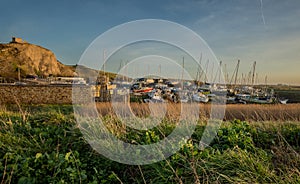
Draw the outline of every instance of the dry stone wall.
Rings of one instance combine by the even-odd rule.
[[[51,85],[43,85],[45,86],[37,85],[0,85],[0,104],[17,104],[15,103],[24,104],[72,104],[72,85],[59,85],[55,86]],[[80,94],[76,94],[76,97],[84,102],[91,101],[91,97],[92,91],[91,87],[87,86],[78,86],[75,88],[79,88],[79,90],[75,90]]]

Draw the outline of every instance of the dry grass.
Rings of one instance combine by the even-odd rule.
[[[300,104],[289,104],[285,105],[281,104],[265,105],[254,104],[246,105],[239,105],[234,104],[230,105],[227,105],[225,119],[228,120],[237,119],[251,121],[299,121],[300,119]]]
[[[278,104],[269,105],[249,104],[245,105],[243,104],[227,104],[226,107],[224,119],[226,121],[237,119],[251,121],[300,121],[300,104],[286,104],[288,105]],[[133,113],[138,116],[148,116],[150,113],[150,109],[148,104],[142,103],[131,103],[130,106]],[[165,117],[172,119],[176,119],[180,116],[181,108],[180,104],[167,103],[166,106],[167,111],[166,112]],[[115,116],[115,111],[112,107],[111,103],[107,102],[101,102],[96,105],[99,113],[103,116],[110,115]],[[199,104],[200,113],[199,114],[201,120],[207,120],[210,116],[212,106],[209,104]],[[154,107],[157,106],[157,108],[162,108],[162,104],[152,104]]]

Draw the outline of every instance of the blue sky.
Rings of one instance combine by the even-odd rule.
[[[113,27],[126,22],[141,19],[162,19],[172,21],[184,25],[199,34],[209,45],[219,60],[226,64],[230,77],[238,59],[241,59],[241,72],[246,74],[250,71],[253,61],[257,61],[257,72],[259,77],[261,83],[266,74],[270,83],[279,83],[300,84],[300,76],[299,72],[300,64],[300,0],[294,0],[220,0],[190,0],[184,1],[174,0],[156,1],[130,0],[126,1],[116,0],[75,0],[71,1],[63,0],[58,1],[18,0],[2,0],[0,8],[0,42],[9,42],[12,36],[21,37],[31,43],[37,44],[52,50],[60,61],[66,64],[76,64],[79,60],[81,55],[91,42],[102,33]]]

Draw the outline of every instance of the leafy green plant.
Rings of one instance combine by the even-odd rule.
[[[218,134],[215,140],[212,144],[212,147],[222,150],[224,150],[238,146],[239,148],[249,150],[254,150],[254,143],[252,139],[252,134],[250,134],[254,131],[252,128],[247,122],[238,120],[235,120],[229,125],[225,127],[221,127],[218,132]]]
[[[165,160],[152,164],[140,166],[132,166],[118,163],[105,158],[94,151],[84,139],[75,122],[71,106],[60,106],[51,105],[47,106],[31,106],[23,107],[23,112],[27,112],[25,119],[17,107],[2,108],[0,114],[0,177],[1,183],[203,183],[299,183],[300,179],[299,135],[300,127],[299,122],[249,122],[236,120],[229,122],[224,122],[218,132],[217,136],[211,144],[203,150],[198,150],[198,145],[205,127],[205,122],[200,122],[191,138],[183,138],[179,144],[180,150]],[[109,131],[122,140],[135,144],[152,144],[162,139],[173,131],[176,125],[173,119],[166,118],[158,127],[144,131],[139,131],[126,127],[115,117],[111,115],[102,118]]]

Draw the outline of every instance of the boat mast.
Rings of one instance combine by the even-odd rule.
[[[200,70],[202,70],[201,66],[202,58],[202,51],[200,57],[199,61],[199,65],[197,69],[195,81],[198,87],[200,80],[202,74],[200,74]]]
[[[213,83],[215,83],[217,79],[217,75],[218,77],[218,83],[220,83],[221,79],[221,73],[222,69],[221,71],[222,65],[222,61],[219,62],[219,67],[216,73],[215,77],[213,81]]]
[[[225,62],[224,68],[225,82],[226,86],[227,85],[229,81],[228,80],[227,66]]]
[[[199,81],[200,81],[204,73],[204,83],[206,83],[207,79],[207,73],[208,67],[209,59],[208,59],[205,65],[205,71],[204,68],[201,68],[201,74],[199,76]]]
[[[198,86],[198,82],[199,72],[199,68],[198,66],[195,79],[195,82]]]
[[[252,78],[252,87],[254,85],[255,75],[256,61],[254,61],[253,65]]]
[[[242,73],[241,76],[241,81],[240,79],[241,83],[242,84],[246,84],[246,76],[245,78],[244,73]]]
[[[238,72],[239,68],[240,60],[238,60],[236,73],[235,78],[235,86],[237,83]]]
[[[219,68],[220,66],[219,71],[219,80],[218,78],[219,82],[218,80],[219,85],[221,81],[221,77],[222,67],[222,61],[220,61]]]
[[[103,74],[105,79],[106,79],[105,74],[105,68],[106,56],[106,52],[104,48],[103,53]]]
[[[197,82],[198,80],[197,85],[201,84],[199,83],[201,79],[200,73],[200,71],[201,69],[203,73],[202,64],[201,66],[202,62],[202,51],[200,57],[199,61],[198,74]],[[201,73],[201,75],[202,75],[202,74]]]
[[[122,69],[123,60],[121,58],[119,67],[118,71],[119,73]],[[124,77],[124,73],[121,73],[122,77],[122,82],[125,81]]]
[[[129,63],[128,59],[125,64],[125,72],[126,78],[126,82],[128,82],[128,77],[129,79],[128,75],[128,71],[127,64]]]
[[[183,56],[182,67],[182,76],[181,77],[182,89],[184,88],[183,83],[184,69],[184,58]]]
[[[251,77],[252,73],[253,72],[249,71],[247,79],[247,85],[251,85]]]
[[[254,83],[258,84],[259,83],[258,78],[258,73],[256,73],[256,77],[255,81],[257,81]]]
[[[207,81],[207,77],[208,73],[207,75],[208,70],[209,58],[206,63],[205,74],[205,82],[204,80],[205,84]]]
[[[265,87],[267,90],[267,74],[265,77]]]

